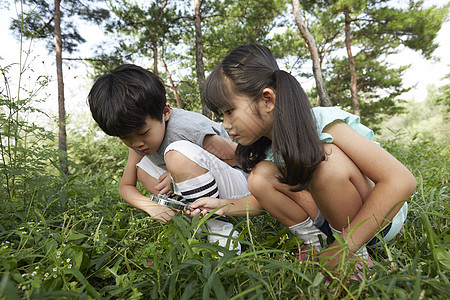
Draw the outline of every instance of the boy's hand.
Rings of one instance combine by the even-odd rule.
[[[193,216],[199,214],[205,215],[212,211],[213,210],[223,205],[223,202],[219,201],[221,200],[217,198],[208,197],[204,197],[197,200],[191,204],[190,203],[190,207],[194,210],[190,211],[191,210],[185,210],[187,215]],[[220,215],[222,215],[226,213],[226,206],[225,206],[216,211],[215,214]]]
[[[165,195],[173,195],[173,191],[171,187],[172,181],[171,177],[169,172],[165,172],[165,173],[161,175],[158,179],[158,183],[155,186],[155,188],[158,192],[158,194]]]
[[[165,206],[156,204],[155,205],[145,211],[153,218],[158,219],[164,224],[170,220],[172,216],[176,215],[177,212]]]

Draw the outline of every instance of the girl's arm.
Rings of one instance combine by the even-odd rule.
[[[204,137],[203,146],[204,149],[217,157],[231,166],[237,165],[239,163],[235,159],[235,152],[237,144],[228,139],[225,138],[218,135],[208,135]]]
[[[199,213],[206,214],[211,211],[220,207],[222,207],[214,213],[221,215],[247,216],[247,210],[249,216],[254,216],[263,214],[265,211],[257,201],[254,196],[250,195],[243,198],[235,199],[222,199],[206,197],[204,198],[200,198],[189,206],[195,210],[193,211],[187,211],[187,213],[193,216],[199,214]]]
[[[199,199],[189,206],[196,209],[192,212],[188,212],[188,214],[195,215],[199,213],[205,214],[222,206],[218,211],[214,212],[219,215],[226,214],[226,215],[243,216],[247,216],[247,209],[250,216],[256,216],[264,213],[264,210],[252,194],[246,197],[238,199],[220,199],[207,197]],[[230,140],[218,135],[208,135],[204,137],[203,147],[204,149],[217,157],[231,166],[234,166],[238,164],[235,158],[235,153],[237,144]]]
[[[344,229],[342,235],[348,242],[349,250],[353,253],[369,240],[385,225],[392,220],[403,204],[411,195],[416,187],[416,183],[415,179],[409,170],[389,153],[373,142],[358,133],[346,124],[342,122],[331,124],[325,131],[333,136],[334,144],[344,151],[345,153],[365,175],[375,183],[374,189],[372,189],[359,210],[351,221],[348,227]],[[328,264],[334,266],[337,262],[336,258]],[[339,245],[335,241],[331,247]],[[349,231],[354,230],[349,238]],[[362,222],[362,226],[356,226]],[[326,257],[331,253],[325,253]]]
[[[140,161],[142,157],[130,148],[127,162],[119,187],[119,194],[121,198],[134,207],[144,211],[154,218],[159,219],[164,222],[170,220],[171,216],[175,215],[175,212],[168,208],[154,203],[150,199],[150,198],[143,195],[136,186],[137,180],[137,175],[136,164]],[[145,184],[150,193],[159,194],[156,189],[152,190],[149,184]],[[154,185],[158,183],[156,179],[154,179]]]

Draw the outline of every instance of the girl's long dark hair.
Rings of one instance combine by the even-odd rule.
[[[325,159],[324,154],[323,144],[319,139],[314,118],[309,101],[305,92],[298,81],[290,74],[284,71],[276,71],[274,75],[277,83],[274,120],[273,145],[273,153],[276,164],[281,173],[280,182],[293,186],[299,186],[292,190],[299,191],[305,189],[309,184],[312,178],[313,173],[320,163]]]
[[[323,143],[319,139],[309,101],[305,92],[298,81],[289,73],[279,70],[277,63],[268,47],[252,44],[235,49],[215,68],[206,81],[203,94],[206,105],[215,113],[220,114],[232,104],[232,94],[240,94],[249,97],[256,103],[260,98],[264,89],[269,88],[275,90],[276,96],[274,116],[274,128],[272,144],[274,160],[281,174],[278,180],[282,183],[293,186],[293,191],[299,191],[307,188],[311,180],[313,172],[324,159]],[[251,145],[247,146],[239,145],[236,151],[236,158],[247,172],[266,157],[265,152],[272,142],[268,138],[263,137]]]

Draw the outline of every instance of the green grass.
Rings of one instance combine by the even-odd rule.
[[[232,220],[241,233],[239,240],[244,248],[240,257],[216,245],[207,243],[205,237],[196,231],[203,221],[195,218],[190,223],[180,215],[164,226],[124,203],[117,195],[117,183],[100,175],[94,176],[80,166],[73,176],[35,177],[32,191],[25,186],[12,200],[2,189],[0,224],[0,298],[5,299],[182,299],[318,299],[342,298],[347,299],[369,298],[386,299],[448,299],[450,295],[449,273],[450,257],[448,170],[449,145],[439,145],[432,143],[418,143],[407,147],[391,143],[384,146],[413,172],[418,182],[417,189],[411,198],[409,215],[401,234],[377,253],[372,253],[375,265],[369,271],[369,276],[360,283],[347,282],[351,268],[341,267],[342,276],[327,284],[325,278],[332,275],[316,262],[300,262],[295,255],[301,242],[270,217],[238,218]]]

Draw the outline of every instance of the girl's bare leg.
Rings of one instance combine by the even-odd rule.
[[[275,164],[268,161],[264,161],[259,163],[252,171],[248,180],[250,192],[256,198],[260,205],[282,224],[289,228],[292,233],[301,238],[306,246],[313,246],[317,249],[321,249],[326,240],[326,236],[314,225],[313,221],[316,217],[318,213],[317,207],[311,195],[308,191],[296,192],[291,192],[289,186],[280,183],[276,177],[279,173]]]
[[[328,143],[325,147],[326,159],[314,173],[309,189],[318,207],[327,220],[334,229],[341,230],[346,227],[360,209],[374,185],[357,167],[349,157],[341,150],[336,146]]]
[[[253,169],[248,179],[248,183],[250,191],[255,197],[261,205],[267,211],[283,225],[289,227],[305,220],[310,216],[313,220],[317,216],[318,210],[311,195],[308,191],[296,192],[291,192],[289,186],[280,183],[276,177],[279,173],[275,164],[268,161],[262,161]]]

